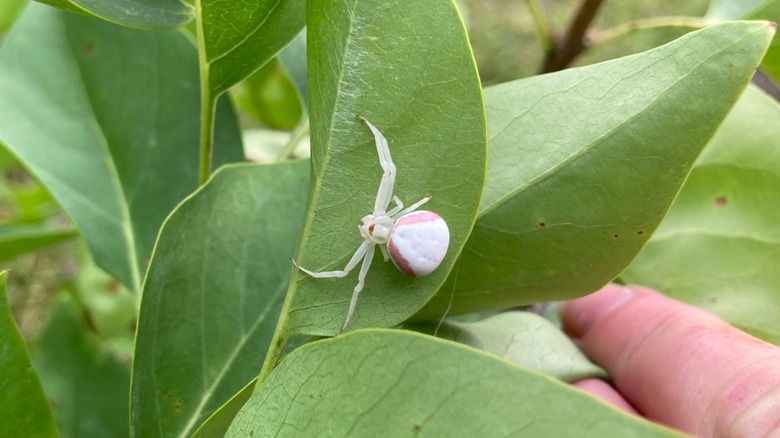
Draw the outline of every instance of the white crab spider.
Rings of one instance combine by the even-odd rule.
[[[382,176],[374,206],[373,212],[362,218],[358,226],[364,240],[349,261],[343,270],[316,272],[304,268],[293,260],[293,264],[302,271],[315,278],[324,278],[345,277],[363,259],[346,317],[341,330],[346,328],[353,314],[359,294],[364,286],[365,278],[370,267],[376,246],[379,245],[385,261],[392,260],[396,267],[405,274],[411,276],[426,276],[437,268],[445,256],[449,243],[449,231],[446,223],[438,214],[428,211],[414,211],[430,199],[429,195],[405,209],[399,198],[393,194],[396,172],[396,168],[392,160],[387,141],[377,128],[364,118],[357,117],[367,125],[374,135],[380,165],[384,172]],[[394,207],[387,211],[391,201],[395,203]]]

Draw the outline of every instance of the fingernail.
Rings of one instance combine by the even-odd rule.
[[[598,291],[584,297],[573,300],[564,305],[562,311],[562,316],[565,331],[574,337],[582,337],[599,321],[615,309],[625,302],[633,298],[635,295],[632,289],[613,284],[608,284]]]

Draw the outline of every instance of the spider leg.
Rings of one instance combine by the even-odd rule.
[[[380,245],[379,246],[381,251],[385,262],[389,261],[389,255],[388,251],[387,246],[386,244],[382,244]]]
[[[387,212],[387,215],[392,217],[394,215],[403,209],[403,204],[398,197],[394,195],[391,200],[397,205]]]
[[[380,214],[385,212],[391,200],[395,181],[396,169],[391,157],[389,147],[386,139],[376,127],[363,117],[359,116],[357,117],[367,125],[374,135],[380,164],[384,172],[380,182],[374,208],[374,214]]]
[[[297,268],[309,275],[316,278],[330,278],[345,277],[358,263],[366,254],[371,249],[370,253],[374,253],[370,243],[365,240],[358,248],[343,270],[317,272],[311,271],[302,267],[293,259],[292,262]]]
[[[354,288],[347,315],[344,323],[340,331],[343,332],[346,328],[351,318],[357,303],[358,297],[364,285],[365,278],[370,267],[375,250],[375,245],[371,244],[365,254],[361,268],[358,277],[358,283]]]
[[[429,201],[431,198],[431,196],[428,196],[408,207],[391,215],[392,218],[395,219],[413,211],[414,211],[422,205]]]

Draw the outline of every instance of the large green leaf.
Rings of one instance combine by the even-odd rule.
[[[423,305],[442,284],[461,249],[472,226],[482,190],[485,168],[485,123],[479,81],[462,22],[454,5],[449,1],[429,2],[406,0],[388,3],[380,0],[345,0],[329,2],[310,2],[307,12],[309,81],[313,177],[307,217],[296,259],[305,267],[317,271],[342,269],[362,241],[356,223],[372,211],[382,173],[371,131],[355,117],[357,113],[371,121],[386,136],[397,171],[395,194],[408,205],[430,194],[433,198],[423,208],[437,212],[448,222],[451,236],[449,253],[437,271],[425,278],[406,277],[390,263],[383,263],[378,249],[350,327],[391,326],[403,321]],[[334,335],[341,329],[358,272],[342,279],[315,279],[298,272],[288,294],[290,315],[284,333]]]
[[[43,0],[38,1],[67,11],[74,12],[94,17],[125,26],[137,28],[171,28],[183,25],[190,21],[194,16],[194,9],[187,3],[181,0]]]
[[[0,50],[0,138],[43,183],[71,217],[87,241],[98,264],[133,290],[139,290],[142,274],[160,225],[170,210],[198,185],[198,74],[196,49],[179,31],[138,31],[119,27],[80,15],[69,14],[38,5],[31,5]],[[242,159],[238,129],[230,108],[225,106],[218,121],[216,161],[221,162]]]
[[[32,365],[27,347],[16,326],[6,298],[6,285],[7,271],[1,271],[0,276],[0,370],[0,392],[4,400],[2,409],[0,409],[0,436],[9,437],[23,436],[52,437],[57,435],[56,427],[39,379]]]
[[[750,79],[773,34],[773,27],[764,22],[744,22],[719,25],[689,34],[665,46],[644,53],[596,65],[499,85],[486,90],[490,144],[487,183],[477,222],[459,261],[459,268],[418,318],[438,319],[447,312],[459,313],[576,297],[593,291],[618,275],[636,255],[662,219],[694,161]]]
[[[678,433],[621,412],[551,378],[512,365],[505,361],[462,345],[400,330],[365,330],[310,344],[298,349],[285,359],[241,410],[226,436],[359,436],[462,436],[497,437],[514,436],[547,437],[680,437]]]
[[[236,165],[219,170],[206,185],[178,207],[163,226],[151,263],[144,289],[137,334],[132,387],[132,427],[134,436],[190,436],[207,417],[237,392],[258,373],[275,328],[289,279],[290,263],[302,222],[306,194],[308,161],[270,165]]]
[[[94,334],[90,333],[74,301],[67,294],[61,294],[59,301],[41,339],[31,349],[34,365],[38,369],[44,389],[49,399],[60,434],[64,438],[119,437],[128,435],[127,413],[129,409],[129,390],[130,376],[128,364],[120,361]]]
[[[445,321],[440,324],[431,324],[412,328],[416,330],[467,345],[492,354],[525,368],[549,375],[570,382],[589,377],[607,377],[605,371],[592,363],[560,329],[544,317],[530,312],[510,311],[471,322],[464,322],[452,320]]]
[[[204,53],[203,74],[208,78],[207,82],[214,95],[219,94],[250,75],[274,56],[296,36],[305,24],[305,0],[258,0],[251,2],[237,2],[218,0],[199,0],[201,19],[201,49]]]
[[[71,229],[55,229],[49,226],[13,224],[5,225],[0,224],[0,262],[3,262],[19,255],[35,251],[67,240],[76,236],[77,232]]]
[[[624,281],[648,285],[674,297],[714,312],[739,327],[780,346],[780,272],[777,268],[780,252],[780,140],[780,107],[777,102],[751,87],[742,97],[694,166],[690,176],[667,216],[641,253],[621,276]]]

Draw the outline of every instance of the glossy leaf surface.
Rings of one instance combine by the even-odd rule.
[[[277,322],[291,270],[290,258],[293,253],[302,221],[306,195],[308,161],[270,165],[235,165],[219,170],[206,185],[178,207],[164,225],[152,259],[144,289],[136,342],[132,395],[132,427],[134,436],[190,436],[205,419],[257,375]]]
[[[5,401],[3,408],[0,412],[0,436],[12,437],[17,436],[30,436],[51,437],[57,435],[56,427],[38,376],[32,365],[28,349],[14,321],[6,296],[6,279],[9,271],[0,271],[0,353],[0,370],[0,391]]]
[[[384,263],[378,249],[349,328],[396,325],[418,310],[441,285],[462,247],[473,223],[482,190],[485,167],[485,123],[479,81],[464,29],[455,6],[449,2],[422,2],[406,0],[389,3],[379,0],[346,0],[330,2],[310,2],[307,13],[309,85],[313,177],[306,221],[296,259],[304,267],[317,271],[342,269],[363,240],[356,224],[373,209],[382,172],[371,131],[355,117],[360,114],[371,122],[386,136],[397,173],[394,192],[407,206],[429,195],[433,198],[422,208],[437,212],[448,223],[451,237],[448,255],[435,273],[423,278],[406,277],[390,263]],[[285,333],[332,335],[340,331],[357,277],[356,272],[345,278],[314,279],[297,272],[287,298],[292,300]]]
[[[607,377],[605,371],[593,364],[561,330],[543,317],[529,312],[511,311],[488,317],[476,322],[444,321],[440,326],[428,327],[422,331],[429,334],[436,333],[437,337],[454,341],[490,353],[522,367],[570,382],[589,377]]]
[[[197,54],[191,43],[179,31],[139,31],[123,28],[83,16],[66,13],[32,4],[0,49],[0,139],[47,188],[71,217],[88,243],[95,259],[100,266],[133,290],[140,289],[141,277],[161,223],[173,207],[197,186],[198,90]],[[235,120],[228,106],[223,108],[217,123],[215,162],[242,160],[240,140]]]
[[[577,437],[586,436],[655,437],[680,437],[678,433],[621,412],[551,378],[514,366],[507,362],[462,345],[400,330],[366,330],[306,345],[295,351],[281,363],[239,413],[226,436],[385,436],[391,430],[395,436],[475,436],[483,437],[532,436]]]
[[[438,319],[448,312],[452,314],[571,298],[590,293],[617,276],[634,258],[664,216],[696,158],[749,81],[772,36],[773,28],[767,22],[741,22],[720,25],[694,32],[658,49],[608,62],[495,86],[486,90],[490,145],[487,183],[477,222],[459,261],[460,267],[417,318]]]
[[[657,231],[636,259],[621,276],[624,281],[652,286],[670,296],[714,312],[733,324],[763,339],[780,345],[780,271],[776,268],[780,255],[780,139],[780,106],[773,100],[751,87],[742,97],[696,163],[680,194]]]
[[[215,95],[226,90],[247,77],[272,58],[300,32],[305,22],[305,0],[262,0],[251,2],[237,2],[217,0],[200,0],[203,26],[202,41],[209,84]]]
[[[60,9],[90,16],[125,26],[136,28],[171,28],[183,25],[190,21],[194,16],[194,8],[182,0],[113,0],[109,1],[99,0],[36,0]]]

